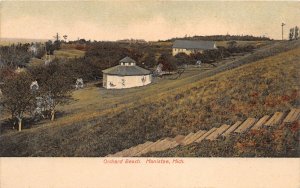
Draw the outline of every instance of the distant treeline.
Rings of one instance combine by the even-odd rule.
[[[213,41],[234,41],[232,40],[239,41],[270,41],[271,39],[267,37],[263,36],[242,35],[241,35],[213,35],[209,36],[197,36],[187,37],[189,36],[184,37],[180,37],[172,38],[164,41],[172,42],[179,39],[186,40],[196,40]]]

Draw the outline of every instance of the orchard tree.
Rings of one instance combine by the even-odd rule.
[[[0,59],[3,64],[9,66],[14,67],[21,66],[25,66],[28,62],[29,64],[30,59],[32,56],[32,55],[28,50],[29,44],[18,44],[16,45],[14,44],[10,46],[0,46]]]
[[[5,84],[1,84],[1,88],[2,94],[1,101],[4,108],[4,110],[8,111],[11,115],[12,119],[17,118],[18,122],[18,130],[21,131],[22,129],[22,121],[25,116],[26,113],[30,113],[30,112],[32,108],[30,108],[34,105],[35,99],[34,94],[33,96],[30,89],[30,85],[32,81],[32,77],[26,72],[20,72],[22,73],[15,74],[11,74],[11,75],[4,78],[3,83]]]
[[[62,105],[68,102],[70,98],[70,94],[72,86],[75,82],[71,72],[67,67],[63,65],[65,64],[57,61],[59,60],[54,60],[48,66],[33,68],[30,70],[34,76],[34,78],[38,83],[40,88],[39,92],[41,96],[44,100],[46,107],[49,110],[51,117],[52,122],[55,118],[56,109],[58,105]]]

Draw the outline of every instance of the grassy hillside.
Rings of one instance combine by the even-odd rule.
[[[134,95],[124,95],[117,93],[119,102],[124,102],[117,105],[111,104],[92,112],[88,111],[89,106],[85,106],[87,113],[81,113],[64,125],[60,124],[31,129],[20,133],[11,133],[0,136],[0,156],[104,156],[149,140],[154,141],[163,137],[184,134],[201,129],[207,129],[218,126],[222,123],[232,123],[250,116],[259,117],[263,114],[270,114],[276,111],[288,111],[291,107],[299,106],[299,92],[300,50],[299,43],[293,43],[295,48],[291,50],[287,47],[276,47],[266,54],[266,50],[255,56],[248,56],[234,64],[224,67],[220,66],[219,71],[207,72],[163,85],[152,86],[137,93],[132,90],[128,90]],[[253,62],[253,63],[236,68],[234,67]],[[220,72],[228,69],[233,69],[221,73]],[[204,78],[205,74],[212,77]],[[145,94],[151,92],[151,96]],[[162,89],[159,87],[167,87]]]
[[[161,152],[157,152],[149,153],[142,156],[145,157],[205,157],[299,157],[300,149],[299,145],[300,137],[300,125],[299,121],[291,124],[283,124],[277,127],[272,129],[268,128],[264,128],[259,130],[252,130],[244,134],[238,134],[225,138],[211,141],[207,140],[204,140],[200,143],[194,143],[190,145],[186,146],[181,146]]]
[[[54,51],[54,57],[59,58],[76,58],[83,57],[85,53],[85,51],[74,49],[60,49],[62,50],[58,50]]]

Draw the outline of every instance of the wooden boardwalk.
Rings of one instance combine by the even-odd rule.
[[[256,121],[256,119],[254,118],[249,118],[239,126],[234,132],[237,133],[243,133],[245,132],[253,126]]]
[[[281,120],[282,122],[283,116],[284,114],[281,112],[276,112],[265,124],[265,126],[273,127],[274,126],[280,124]]]
[[[144,143],[118,152],[114,154],[107,155],[107,157],[133,157],[140,156],[147,153],[162,151],[173,148],[179,146],[184,146],[195,143],[199,143],[204,140],[210,140],[208,141],[216,140],[222,137],[228,137],[232,134],[241,134],[245,133],[250,130],[257,130],[261,129],[265,127],[273,127],[278,125],[282,123],[287,124],[299,121],[300,115],[300,109],[292,108],[290,112],[286,114],[282,112],[275,112],[272,116],[266,115],[257,120],[256,118],[247,118],[244,122],[238,121],[232,125],[223,124],[218,128],[214,127],[207,131],[205,130],[200,130],[196,132],[192,132],[186,135],[178,135],[173,138],[168,138],[170,137],[160,139],[154,142],[148,141]]]
[[[269,115],[266,115],[264,116],[257,121],[255,125],[250,129],[252,130],[257,130],[261,128],[266,122],[270,117]]]
[[[236,130],[238,126],[241,126],[239,125],[243,122],[242,121],[238,121],[228,129],[221,135],[225,137],[226,137],[230,135],[232,132]]]
[[[210,140],[214,140],[216,139],[226,131],[230,126],[226,124],[223,124],[222,126],[218,128],[218,129],[208,136],[207,137],[206,139]]]
[[[292,109],[286,117],[283,122],[286,123],[290,123],[295,121],[299,119],[300,113],[300,109]]]

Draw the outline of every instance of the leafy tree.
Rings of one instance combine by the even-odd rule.
[[[58,105],[62,105],[69,101],[70,97],[70,94],[74,80],[72,73],[65,65],[57,60],[53,60],[48,66],[38,67],[33,68],[30,70],[34,76],[35,80],[37,80],[40,87],[39,92],[41,96],[44,100],[47,110],[48,108],[51,116],[52,122],[55,118],[56,109]]]
[[[155,54],[152,52],[150,52],[145,58],[142,62],[142,66],[146,67],[147,68],[151,67],[155,67],[157,63],[156,64]]]
[[[4,79],[4,84],[1,85],[2,95],[1,101],[4,108],[7,111],[11,114],[12,119],[17,117],[18,123],[18,130],[21,131],[22,129],[22,121],[24,117],[27,112],[29,113],[33,104],[34,104],[34,99],[35,99],[31,92],[30,88],[31,80],[32,82],[32,77],[26,72],[21,72],[23,73],[16,74],[12,74]]]
[[[170,71],[168,72],[172,71],[177,70],[177,66],[176,66],[174,57],[172,55],[168,54],[162,54],[159,58],[158,60],[158,64],[162,64],[163,65],[162,70],[165,71]]]
[[[190,56],[185,53],[179,53],[175,55],[176,60],[177,64],[178,65],[191,64],[195,64],[197,60]]]
[[[299,36],[299,29],[296,25],[294,31],[294,36],[295,40],[298,40]]]
[[[293,40],[294,36],[294,28],[291,28],[290,31],[289,36],[289,40]]]
[[[236,47],[237,46],[237,42],[235,41],[231,41],[227,42],[227,44],[229,49],[232,48]]]
[[[0,59],[5,65],[13,67],[22,66],[26,66],[27,63],[29,63],[30,59],[32,56],[33,55],[29,52],[28,51],[29,44],[20,44],[14,45],[14,44],[10,46],[4,46],[0,47]]]
[[[49,41],[45,43],[46,47],[46,51],[48,55],[53,55],[55,49],[56,49],[54,44],[53,44],[51,40],[49,40]]]

